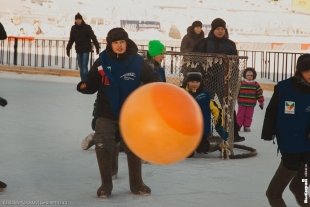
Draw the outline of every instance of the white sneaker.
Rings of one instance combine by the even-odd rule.
[[[83,139],[81,143],[81,147],[83,150],[87,150],[94,145],[94,133],[91,133]]]

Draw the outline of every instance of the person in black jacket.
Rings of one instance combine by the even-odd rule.
[[[199,41],[204,38],[204,33],[202,29],[202,22],[197,20],[192,23],[192,25],[187,28],[187,34],[182,38],[180,51],[183,52],[192,52],[194,48]]]
[[[284,201],[282,195],[286,187],[290,183],[289,187],[296,199],[299,206],[310,207],[310,200],[307,189],[310,183],[309,177],[310,167],[310,54],[303,54],[298,58],[297,62],[295,75],[288,79],[281,81],[274,87],[274,91],[266,111],[263,125],[261,138],[268,141],[276,138],[279,150],[282,156],[280,164],[268,187],[266,194],[271,207],[286,206]]]
[[[77,55],[79,70],[80,68],[80,74],[82,82],[87,80],[88,70],[89,54],[92,50],[92,45],[91,41],[92,41],[96,49],[96,53],[99,54],[99,49],[100,49],[98,41],[90,25],[86,24],[83,19],[80,13],[75,14],[75,24],[71,28],[69,41],[66,47],[67,55],[69,58],[70,56],[70,51],[73,44],[74,42]]]
[[[0,40],[5,40],[7,38],[7,34],[1,22],[0,23]]]
[[[3,106],[3,107],[7,105],[7,103],[6,99],[5,99],[1,97],[0,98],[0,105]],[[0,181],[0,192],[4,190],[5,190],[5,189],[7,186],[4,182]]]
[[[211,53],[229,55],[238,55],[237,48],[236,50],[236,45],[233,41],[228,38],[228,32],[226,27],[226,23],[222,18],[217,18],[212,21],[211,25],[211,29],[207,37],[199,41],[195,47],[193,51],[203,53]],[[217,95],[219,100],[223,108],[224,91],[222,87],[214,87],[214,84],[221,86],[224,86],[224,67],[220,64],[214,63],[207,71],[199,70],[202,71],[204,83],[207,89],[210,94],[211,98],[214,98],[215,94]],[[236,113],[234,110],[234,142],[240,142],[245,140],[245,138],[239,135],[238,130],[239,132],[239,127],[237,123],[236,117]],[[239,72],[234,72],[230,80],[233,84],[237,84]],[[235,69],[238,70],[238,68]]]
[[[136,45],[128,36],[127,32],[121,28],[113,28],[108,33],[107,38],[107,46],[105,50],[100,53],[99,57],[92,66],[87,81],[81,81],[77,86],[78,91],[85,94],[92,94],[97,92],[96,118],[94,139],[96,152],[102,183],[97,192],[98,197],[105,198],[110,196],[113,188],[112,179],[112,154],[117,144],[115,138],[115,134],[119,129],[119,115],[122,105],[130,93],[137,89],[142,84],[159,81],[159,79],[148,65],[144,62],[143,57],[137,54],[138,50]],[[122,142],[124,148],[127,155],[129,173],[130,189],[132,193],[140,195],[150,195],[151,189],[143,183],[141,172],[141,160]]]
[[[202,22],[197,20],[193,22],[192,25],[187,28],[187,33],[183,38],[181,42],[180,52],[185,53],[193,52],[193,50],[197,43],[204,38],[204,32],[202,29]],[[187,74],[187,72],[192,72],[191,65],[194,61],[186,54],[184,54],[182,62],[181,72],[183,76],[183,82]],[[183,83],[182,85],[184,86],[184,81]]]

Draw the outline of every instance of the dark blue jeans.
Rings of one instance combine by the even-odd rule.
[[[89,52],[84,52],[86,53],[77,53],[78,64],[80,72],[80,76],[82,81],[87,81],[88,75],[88,68],[89,56]]]

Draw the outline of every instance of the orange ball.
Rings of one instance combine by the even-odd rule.
[[[157,164],[170,164],[178,162],[184,159],[194,151],[200,142],[203,131],[203,119],[200,107],[190,94],[183,89],[168,83],[157,82],[144,85],[136,90],[128,97],[123,105],[120,116],[120,129],[124,140],[127,145],[137,156],[146,161]]]

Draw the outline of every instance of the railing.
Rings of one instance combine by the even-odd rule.
[[[265,52],[265,61],[264,63],[265,67],[263,71],[262,72],[262,77],[265,78],[269,79],[275,82],[277,82],[288,78],[294,75],[296,66],[296,63],[298,58],[302,53],[279,52]]]
[[[0,64],[5,65],[15,65],[22,66],[67,69],[78,70],[78,67],[76,55],[74,48],[72,48],[70,57],[66,57],[66,46],[69,40],[36,39],[32,37],[18,37],[12,36],[5,40],[0,42]],[[247,56],[246,67],[254,67],[258,72],[261,78],[269,79],[275,82],[291,77],[294,73],[297,59],[301,53],[282,52],[260,51],[253,51],[239,50],[239,56]],[[177,55],[173,55],[173,57],[168,59],[170,62],[165,61],[169,66],[170,73],[174,73],[176,70]],[[167,46],[166,51],[169,52],[179,52],[181,48]],[[147,45],[140,44],[138,47],[140,52],[143,53],[147,50]],[[90,59],[89,63],[91,65],[98,56],[92,52],[90,55]],[[100,43],[101,50],[105,49],[106,44],[104,43]]]

